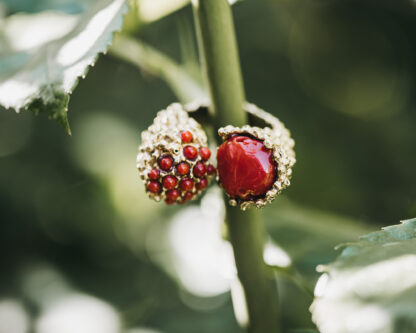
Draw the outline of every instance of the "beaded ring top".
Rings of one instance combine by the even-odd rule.
[[[294,149],[294,140],[291,138],[289,130],[275,117],[259,108],[253,104],[246,103],[245,109],[248,114],[253,116],[267,124],[264,128],[252,126],[235,127],[231,125],[218,129],[218,133],[224,141],[231,139],[237,135],[247,136],[263,144],[266,150],[269,150],[275,167],[274,173],[275,177],[267,191],[259,195],[240,197],[227,193],[230,198],[229,203],[234,206],[239,204],[241,209],[244,210],[251,206],[259,208],[271,202],[283,190],[289,186],[292,173],[292,168],[296,162]],[[218,165],[219,180],[221,186],[221,174],[220,165]]]
[[[137,158],[137,167],[140,175],[144,182],[149,197],[157,201],[164,200],[167,204],[184,203],[195,198],[207,187],[211,177],[216,171],[213,165],[208,163],[211,153],[207,145],[207,136],[197,121],[190,117],[181,104],[175,103],[158,113],[153,123],[146,131],[142,132],[142,139]]]

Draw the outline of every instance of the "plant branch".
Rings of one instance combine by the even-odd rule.
[[[117,34],[110,49],[109,53],[114,56],[130,63],[138,67],[151,74],[164,79],[173,90],[180,100],[184,103],[190,102],[198,98],[205,98],[206,94],[199,79],[191,76],[184,67],[175,62],[171,59],[145,43],[122,34]]]
[[[217,127],[228,125],[241,126],[245,125],[247,121],[243,106],[245,99],[234,28],[230,6],[226,0],[193,0],[194,13],[198,32],[198,38],[208,81],[211,99],[211,110]],[[227,206],[227,218],[229,237],[232,244],[239,278],[244,290],[249,318],[247,329],[249,333],[274,333],[279,331],[278,324],[277,288],[269,268],[263,261],[264,235],[263,224],[259,212],[253,209],[243,212],[239,208]]]

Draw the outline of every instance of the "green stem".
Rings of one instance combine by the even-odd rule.
[[[266,266],[263,260],[263,251],[264,235],[263,224],[257,210],[252,209],[242,212],[239,208],[227,206],[227,218],[229,234],[232,245],[239,278],[244,289],[249,320],[247,331],[251,333],[274,333],[279,331],[278,322],[278,301],[277,286],[273,276],[269,267]]]
[[[231,124],[235,126],[242,126],[246,124],[246,115],[242,108],[245,98],[237,47],[230,7],[227,0],[195,0],[193,3],[198,32],[198,41],[204,55],[202,58],[207,74],[212,105],[212,111],[219,127]]]
[[[243,107],[245,97],[231,10],[227,0],[194,0],[193,4],[198,33],[198,39],[203,56],[203,60],[208,80],[211,99],[211,110],[217,127],[231,124],[235,126],[242,126],[246,124],[247,120]],[[243,287],[249,319],[247,330],[251,333],[274,333],[279,331],[278,322],[277,289],[270,270],[265,264],[263,259],[264,237],[263,224],[259,212],[253,209],[243,212],[239,208],[227,206],[227,219],[229,235],[233,248],[239,278]]]

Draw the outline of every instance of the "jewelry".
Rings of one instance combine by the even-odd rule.
[[[243,211],[251,206],[262,207],[268,203],[272,202],[281,191],[289,186],[292,173],[292,168],[296,162],[294,150],[294,140],[290,137],[290,133],[278,119],[253,104],[246,103],[245,108],[251,121],[255,123],[262,122],[265,127],[250,126],[236,127],[229,125],[219,129],[218,133],[224,141],[217,151],[217,164],[219,183],[225,190],[230,199],[229,203],[235,207],[238,203]]]
[[[153,123],[146,131],[142,132],[142,140],[137,158],[137,167],[140,175],[144,182],[149,197],[157,201],[164,200],[167,204],[184,203],[197,197],[208,185],[211,177],[216,171],[213,165],[208,162],[211,152],[207,146],[207,136],[198,122],[189,116],[187,112],[181,104],[175,103],[158,113]]]
[[[184,203],[195,198],[208,186],[211,176],[218,173],[217,180],[229,197],[229,203],[233,206],[239,205],[243,211],[251,206],[260,208],[273,201],[280,192],[289,186],[293,167],[295,163],[294,142],[285,126],[275,117],[249,102],[244,105],[250,125],[239,127],[228,125],[217,130],[223,142],[217,149],[217,171],[213,165],[208,163],[211,153],[207,145],[207,137],[201,126],[194,118],[206,119],[208,115],[208,105],[194,102],[185,106],[175,103],[158,113],[152,125],[142,133],[142,140],[137,158],[137,166],[140,176],[144,180],[149,197],[157,201],[164,200],[167,204]]]

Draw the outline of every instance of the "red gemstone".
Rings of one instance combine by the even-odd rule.
[[[183,203],[192,199],[194,195],[190,192],[186,192],[184,196],[183,197]]]
[[[207,172],[210,176],[211,175],[215,173],[215,167],[211,164],[209,164],[207,168]]]
[[[184,175],[188,174],[189,170],[189,166],[186,162],[182,162],[176,166],[177,170],[177,171],[180,175]]]
[[[167,192],[167,199],[171,201],[175,201],[180,195],[180,192],[178,190],[174,189],[175,190],[171,190]]]
[[[173,158],[169,156],[163,156],[159,161],[159,165],[161,169],[167,171],[171,169],[173,165]]]
[[[207,170],[205,165],[202,162],[198,162],[194,167],[193,169],[193,173],[196,177],[200,178],[204,176],[205,175]]]
[[[192,141],[193,137],[192,133],[189,131],[182,131],[181,134],[181,139],[183,143],[188,143]]]
[[[237,135],[222,143],[217,152],[217,159],[218,163],[217,167],[220,181],[225,190],[230,197],[235,198],[247,199],[252,196],[254,197],[264,195],[272,186],[276,178],[276,167],[271,150],[266,149],[262,141],[245,136]]]
[[[169,175],[165,177],[164,176],[163,183],[163,187],[167,189],[171,189],[175,188],[177,184],[177,180],[176,177]]]
[[[161,184],[159,182],[152,180],[147,183],[147,187],[148,191],[152,192],[153,193],[159,193],[161,190]]]
[[[188,178],[186,178],[182,180],[180,184],[180,188],[184,191],[190,191],[192,190],[194,186],[194,182],[190,179]]]
[[[183,149],[183,153],[186,158],[190,160],[195,160],[198,154],[198,153],[197,149],[193,146],[187,146]]]
[[[148,173],[148,177],[153,180],[157,180],[159,176],[159,170],[157,169],[153,169]]]
[[[199,183],[196,184],[196,186],[198,190],[202,190],[206,188],[208,186],[208,182],[206,178],[202,178],[204,179],[201,179]]]
[[[208,160],[210,158],[211,154],[211,152],[209,148],[207,147],[201,147],[200,150],[200,156],[201,156],[203,160]]]
[[[167,199],[166,197],[165,202],[167,205],[171,205],[175,203],[175,200],[172,200],[168,198]]]

